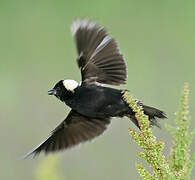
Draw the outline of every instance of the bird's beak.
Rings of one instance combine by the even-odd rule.
[[[48,95],[56,95],[56,90],[54,89],[52,89],[48,91]]]

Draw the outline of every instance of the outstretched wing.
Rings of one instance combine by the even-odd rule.
[[[82,142],[84,142],[92,139],[101,134],[106,130],[107,126],[110,122],[109,118],[104,119],[100,119],[90,118],[82,115],[73,110],[72,109],[66,118],[66,119],[53,130],[48,138],[37,147],[30,152],[25,155],[24,158],[25,158],[33,154],[35,156],[39,154],[42,151],[46,153],[53,152],[61,150],[70,148]]]
[[[74,36],[76,43],[78,53],[78,57],[77,61],[78,65],[81,70],[82,78],[82,83],[92,83],[97,82],[106,84],[115,85],[125,84],[127,73],[126,66],[123,55],[120,53],[118,45],[114,38],[111,38],[108,34],[105,28],[101,28],[98,24],[86,19],[76,20],[72,25],[72,32]]]

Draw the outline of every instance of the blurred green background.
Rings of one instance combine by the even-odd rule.
[[[192,120],[192,127],[195,127],[195,114],[194,110],[195,106],[195,69],[195,1],[165,0],[128,0],[118,1],[108,0],[104,1],[80,0],[58,0],[54,1],[48,0],[20,0],[16,1],[6,0],[0,0],[0,81],[1,87],[0,94],[0,118],[1,122],[0,131],[0,179],[13,180],[35,179],[35,172],[41,161],[46,157],[42,155],[35,159],[20,160],[21,156],[41,142],[58,123],[67,115],[69,108],[61,103],[56,98],[47,96],[47,92],[59,79],[74,79],[80,82],[80,73],[76,65],[76,50],[70,30],[70,23],[77,17],[87,17],[92,18],[107,28],[112,36],[116,38],[120,45],[121,51],[125,56],[128,67],[128,84],[124,88],[130,89],[132,93],[146,104],[158,107],[166,111],[169,119],[162,121],[162,130],[154,128],[154,134],[166,142],[165,154],[168,154],[171,141],[171,136],[164,127],[165,122],[173,125],[174,113],[177,109],[181,90],[184,82],[189,82],[191,90],[190,99],[190,105]],[[103,135],[90,143],[86,143],[68,151],[59,153],[59,171],[64,180],[81,180],[92,179],[117,180],[140,179],[134,163],[141,160],[135,154],[140,150],[128,134],[128,127],[136,128],[130,120],[125,119],[113,119],[111,126]],[[191,148],[195,150],[195,142]],[[195,169],[192,174],[195,178]]]

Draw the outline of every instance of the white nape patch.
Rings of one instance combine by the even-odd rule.
[[[74,91],[74,89],[78,87],[79,86],[78,82],[77,82],[74,80],[64,80],[63,83],[64,87],[69,91],[75,92]]]

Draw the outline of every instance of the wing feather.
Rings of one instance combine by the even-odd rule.
[[[123,56],[120,52],[118,45],[115,39],[110,37],[107,32],[105,28],[101,28],[98,24],[86,19],[80,19],[73,22],[72,27],[72,32],[76,42],[78,57],[77,61],[78,65],[81,70],[82,78],[82,83],[92,83],[97,82],[106,84],[115,85],[125,84],[127,73],[125,61]],[[114,81],[113,77],[116,77]]]
[[[101,134],[106,130],[107,126],[110,122],[109,118],[104,119],[90,118],[82,115],[73,110],[71,110],[66,119],[55,128],[51,133],[49,137],[38,146],[30,152],[25,155],[24,158],[25,158],[33,154],[34,156],[38,155],[42,151],[46,153],[59,151],[60,150],[64,150],[72,147],[78,144],[92,139]]]

